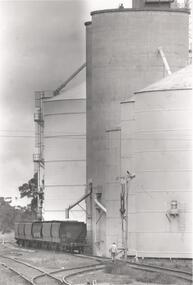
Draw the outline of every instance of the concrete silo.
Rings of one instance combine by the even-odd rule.
[[[86,99],[86,84],[84,82],[76,86],[66,89],[58,95],[43,102],[44,116],[44,140],[45,180],[45,188],[44,192],[45,197],[44,201],[43,214],[45,220],[62,220],[66,218],[65,213],[65,209],[85,194],[86,174]],[[85,220],[85,212],[80,209],[82,208],[75,208],[77,209],[70,212],[70,218],[80,220]]]
[[[117,9],[97,11],[92,12],[92,23],[86,24],[87,36],[87,181],[92,180],[93,189],[92,226],[93,237],[92,238],[94,253],[104,254],[108,254],[108,248],[112,241],[117,241],[121,247],[121,240],[120,225],[121,221],[119,212],[120,206],[120,194],[121,188],[120,183],[121,171],[121,167],[116,167],[117,163],[120,164],[120,137],[119,130],[121,122],[121,112],[120,101],[124,100],[135,91],[148,85],[166,76],[163,60],[158,50],[161,47],[172,71],[173,72],[185,66],[188,59],[188,11],[181,9],[171,9],[160,2],[158,6],[156,3],[136,7],[132,9]],[[100,209],[96,209],[94,202],[95,197],[106,209],[106,213]]]
[[[143,257],[192,258],[192,156],[192,66],[187,67],[148,87],[136,93],[132,100],[122,103],[122,174],[129,168],[136,174],[135,178],[128,186],[128,242],[129,254]]]

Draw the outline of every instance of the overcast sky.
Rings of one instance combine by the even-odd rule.
[[[110,0],[71,0],[69,1],[0,1],[0,113],[0,196],[14,197],[19,196],[18,187],[29,180],[33,175],[33,167],[32,156],[34,149],[34,126],[33,122],[34,104],[34,91],[39,90],[54,90],[61,83],[75,70],[85,61],[85,31],[84,22],[90,20],[90,12],[94,10],[109,8],[117,8],[121,2],[126,7],[131,7],[131,0],[124,1]]]

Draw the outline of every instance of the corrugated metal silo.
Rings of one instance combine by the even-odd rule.
[[[45,196],[43,213],[45,221],[53,219],[61,220],[65,219],[65,209],[67,209],[69,205],[77,201],[82,196],[85,194],[86,175],[86,102],[85,98],[86,92],[86,84],[84,82],[74,87],[66,90],[60,94],[50,99],[44,101],[44,137],[45,151],[44,155],[45,163]],[[70,218],[80,220],[85,220],[85,213],[80,208],[75,211],[71,211]]]
[[[192,67],[190,66],[181,70],[154,84],[136,93],[133,103],[122,104],[123,112],[122,128],[125,130],[122,135],[125,140],[122,144],[122,171],[125,172],[130,166],[136,175],[135,179],[130,183],[129,192],[129,216],[128,221],[129,235],[128,240],[129,254],[136,254],[143,257],[192,258],[192,163],[191,159],[192,149]],[[130,117],[133,108],[133,123]]]
[[[90,43],[87,49],[87,54],[91,58],[87,63],[87,126],[87,167],[87,180],[92,179],[94,193],[102,193],[101,199],[101,203],[105,203],[108,212],[110,205],[104,194],[106,190],[106,179],[109,169],[106,165],[108,161],[108,153],[106,149],[106,131],[119,127],[121,122],[121,114],[120,101],[126,98],[136,90],[144,87],[166,76],[162,59],[158,52],[158,47],[162,47],[172,71],[175,71],[185,66],[188,59],[188,14],[186,10],[172,9],[150,9],[118,9],[98,11],[92,12],[92,23],[89,28],[89,33]],[[106,230],[105,238],[101,238],[103,245],[103,254],[108,254],[109,243],[113,242],[110,231]],[[120,183],[117,183],[117,187],[112,186],[112,192],[116,191],[120,193]],[[99,221],[101,228],[104,228],[105,219]],[[96,220],[92,224],[94,234],[96,231]],[[114,227],[119,226],[118,220],[114,219]],[[114,180],[122,174],[118,171]],[[97,242],[93,235],[93,245]],[[117,206],[119,202],[117,199]]]

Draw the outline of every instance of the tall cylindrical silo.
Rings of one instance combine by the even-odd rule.
[[[122,156],[122,163],[126,169],[131,165],[136,175],[135,180],[130,184],[129,193],[129,236],[128,240],[129,254],[136,254],[142,257],[179,258],[192,258],[192,158],[192,68],[189,66],[150,86],[136,93],[134,97],[134,119],[133,130],[131,127],[131,121],[128,115],[130,104],[125,112],[127,118],[123,123],[127,130],[127,135],[123,136],[126,140],[123,149],[127,156]],[[130,156],[128,153],[129,147],[131,151]]]
[[[91,59],[87,63],[87,168],[87,180],[92,179],[93,183],[94,193],[102,193],[101,202],[106,204],[108,214],[108,199],[104,198],[107,184],[113,186],[109,188],[120,193],[120,182],[115,186],[114,182],[120,180],[121,172],[117,169],[113,181],[107,181],[106,177],[109,177],[108,172],[110,168],[106,166],[108,160],[106,148],[106,131],[114,129],[120,126],[121,119],[120,102],[138,89],[142,88],[164,77],[166,74],[163,62],[158,50],[161,46],[172,71],[175,71],[185,66],[188,59],[188,14],[186,10],[174,9],[150,9],[117,9],[98,11],[92,12],[92,23],[89,28],[89,32],[90,44],[87,53]],[[103,245],[103,254],[107,254],[109,245],[115,238],[106,225],[105,241],[101,238]],[[101,228],[105,227],[102,223],[106,223],[106,218],[100,220]],[[93,218],[93,232],[96,232],[96,222]],[[119,198],[116,203],[116,208],[119,212]],[[118,223],[115,218],[114,222],[115,228]],[[93,238],[93,245],[97,242]],[[95,212],[93,212],[93,217],[95,216]]]
[[[43,214],[45,220],[61,220],[65,219],[65,211],[69,206],[74,203],[85,194],[86,178],[86,102],[85,98],[86,92],[86,84],[84,82],[74,87],[66,90],[60,94],[50,99],[44,101],[44,139],[45,149],[44,153],[45,165],[45,194]],[[70,218],[80,220],[85,220],[85,212],[79,207],[70,211]]]

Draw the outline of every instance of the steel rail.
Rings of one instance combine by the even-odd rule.
[[[63,272],[71,271],[73,270],[84,269],[90,267],[96,266],[99,264],[95,264],[91,265],[88,265],[82,266],[71,268],[62,268],[52,271],[48,273],[43,273],[34,277],[33,280],[35,283],[35,280],[40,279],[38,278],[44,277],[44,276],[49,274],[50,275],[53,277],[55,277],[51,275]],[[63,280],[58,279],[61,281]]]
[[[43,273],[44,272],[46,272],[42,270],[37,267],[30,264],[26,262],[24,262],[20,260],[16,259],[18,258],[13,258],[8,256],[2,255],[0,255],[0,257],[7,259],[8,259],[15,262],[16,263],[22,264],[26,266],[27,267],[31,268]]]
[[[102,265],[103,261],[101,260],[96,260],[95,258],[91,258],[95,260],[100,263],[98,265],[98,263],[96,264],[80,266],[76,267],[68,268],[63,268],[59,269],[49,272],[50,276],[51,275],[59,273],[66,272],[70,271],[83,269],[83,270],[73,273],[71,273],[65,276],[63,276],[61,280],[63,284],[71,284],[65,279],[72,276],[77,275],[88,272],[91,272],[96,270],[100,270],[104,268],[104,265]],[[45,273],[38,275],[33,278],[33,281],[35,284],[35,280],[42,277],[46,275]],[[85,256],[86,260],[87,258],[88,260],[88,257]],[[71,253],[70,255],[72,255]],[[74,256],[76,256],[75,254]],[[98,267],[100,268],[97,268]]]
[[[171,276],[178,278],[183,279],[190,282],[193,282],[193,278],[192,273],[186,271],[169,268],[162,267],[153,265],[143,264],[135,262],[127,261],[126,262],[129,266],[134,268],[138,270],[150,271],[153,272],[164,273]],[[78,254],[77,256],[84,258],[88,258],[93,259],[100,261],[107,261],[111,259],[107,257],[93,256],[82,255]],[[124,263],[126,261],[124,261],[120,259],[116,259],[119,261]]]
[[[81,274],[95,271],[104,269],[105,267],[105,265],[99,264],[97,265],[92,265],[93,268],[86,269],[72,273],[68,274],[69,275],[64,276],[62,280],[63,280],[63,284],[68,285],[72,285],[72,283],[71,283],[66,279],[69,279],[71,277],[76,276]],[[87,268],[89,267],[88,265]]]
[[[37,282],[37,279],[44,277],[48,277],[54,280],[59,284],[63,284],[63,281],[60,279],[56,277],[51,275],[52,274],[46,273],[44,274],[40,276],[40,275],[33,278],[32,279],[33,285],[34,285],[38,284],[34,281],[36,280]]]
[[[45,276],[49,276],[48,277],[53,279],[59,283],[60,284],[64,283],[62,281],[62,280],[56,277],[51,275],[50,273],[38,268],[37,267],[30,264],[26,262],[21,261],[15,258],[7,257],[9,256],[0,255],[1,258],[4,258],[15,262],[16,263],[22,264],[23,265],[32,269],[38,271],[42,273],[41,275]],[[16,270],[11,267],[10,266],[6,264],[6,266],[12,270],[12,271],[15,270],[20,276],[24,278],[25,277],[26,279],[26,281],[31,282],[31,284],[35,285],[36,283],[34,282],[34,278],[33,276],[30,280],[26,275],[26,278],[23,274],[24,273],[18,273],[20,272]]]
[[[32,285],[34,285],[34,283],[27,277],[20,272],[16,270],[4,263],[0,262],[0,264],[6,268],[8,268],[8,269],[16,274],[27,282]]]

